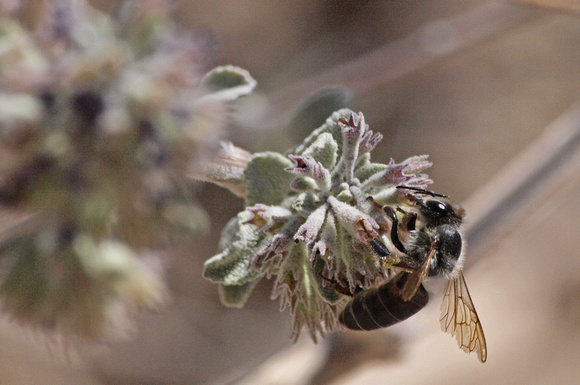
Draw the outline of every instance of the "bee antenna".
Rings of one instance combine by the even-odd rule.
[[[395,187],[398,189],[405,189],[414,191],[423,194],[428,195],[433,197],[450,198],[450,197],[446,195],[433,192],[422,188],[407,186],[400,185]]]

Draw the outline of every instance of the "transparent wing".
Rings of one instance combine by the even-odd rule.
[[[459,347],[463,350],[468,353],[476,351],[479,359],[482,363],[486,361],[487,357],[487,351],[486,342],[482,327],[467,288],[462,272],[460,272],[457,276],[449,281],[445,290],[443,302],[441,306],[441,319],[440,319],[442,330],[456,337]]]
[[[418,268],[417,270],[410,274],[406,282],[401,291],[401,294],[404,301],[408,301],[412,299],[421,284],[427,275],[433,258],[436,252],[436,244],[432,244],[430,251],[425,259]]]

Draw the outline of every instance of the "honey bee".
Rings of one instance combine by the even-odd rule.
[[[459,228],[463,220],[464,210],[447,202],[448,197],[425,190],[411,187],[399,186],[397,188],[413,190],[427,197],[423,198],[409,197],[418,211],[408,213],[399,208],[395,209],[388,206],[381,207],[392,220],[391,233],[391,242],[404,256],[404,263],[407,267],[381,286],[358,293],[347,305],[340,315],[338,320],[347,328],[355,330],[372,330],[393,325],[410,317],[426,306],[429,296],[422,283],[427,276],[444,276],[448,279],[441,308],[441,316],[440,321],[442,330],[456,337],[458,346],[467,353],[475,351],[480,361],[485,362],[487,358],[487,350],[485,338],[481,324],[468,291],[462,271],[465,256],[462,239]],[[377,238],[370,238],[366,243],[382,261],[391,255],[388,248]],[[400,223],[406,223],[406,247],[399,237]],[[401,222],[397,216],[397,211],[404,214]],[[397,265],[386,267],[396,269]]]

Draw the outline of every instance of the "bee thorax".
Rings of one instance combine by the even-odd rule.
[[[451,225],[442,225],[437,228],[438,246],[437,253],[434,259],[434,264],[432,264],[429,275],[450,274],[453,270],[461,255],[462,249],[462,240],[461,235],[456,227]]]

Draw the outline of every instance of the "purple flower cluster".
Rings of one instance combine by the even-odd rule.
[[[341,110],[334,113],[323,126],[317,129],[285,157],[275,153],[257,153],[250,158],[245,175],[248,207],[229,223],[224,231],[221,252],[206,262],[204,275],[219,284],[222,301],[231,306],[242,306],[257,281],[262,277],[275,277],[273,297],[280,297],[282,309],[289,307],[294,320],[293,338],[297,338],[304,326],[308,329],[313,339],[339,326],[337,315],[349,298],[339,293],[338,286],[349,292],[374,286],[385,280],[390,272],[369,247],[368,239],[378,238],[387,245],[392,244],[385,230],[387,218],[376,204],[410,205],[409,196],[412,192],[396,189],[399,185],[422,188],[432,182],[421,172],[431,165],[426,156],[414,156],[398,164],[393,161],[386,165],[370,162],[370,153],[382,138],[381,134],[371,132],[362,114],[355,114],[348,110]],[[394,254],[388,265],[396,266],[397,260]]]

